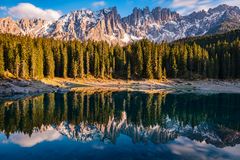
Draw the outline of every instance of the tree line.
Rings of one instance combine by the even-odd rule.
[[[91,76],[97,78],[111,78],[134,79],[158,79],[160,80],[168,78],[214,78],[229,79],[240,78],[240,45],[238,31],[231,34],[238,34],[233,38],[228,39],[230,36],[213,41],[214,36],[212,36],[208,43],[206,38],[200,41],[199,39],[177,41],[172,43],[163,42],[159,44],[149,41],[145,39],[140,41],[134,42],[124,47],[117,45],[113,46],[104,41],[100,42],[88,41],[84,42],[76,41],[63,41],[44,38],[35,38],[15,36],[7,34],[0,34],[0,76],[3,76],[6,71],[17,78],[32,79],[41,79],[45,77],[51,78],[56,77],[61,77],[82,78]],[[218,35],[214,37],[218,39]]]
[[[147,127],[157,125],[164,127],[168,126],[167,125],[170,118],[172,122],[179,123],[182,127],[189,125],[193,127],[203,123],[213,124],[238,131],[240,130],[239,114],[240,96],[232,94],[224,95],[219,94],[207,95],[195,95],[156,93],[148,93],[150,94],[135,92],[101,92],[97,93],[79,92],[71,92],[63,94],[55,93],[44,94],[36,97],[32,97],[21,100],[13,101],[0,101],[0,130],[8,135],[17,132],[21,132],[31,134],[35,128],[40,129],[43,125],[46,126],[52,125],[56,126],[64,122],[76,125],[83,123],[91,125],[97,125],[107,126],[113,117],[116,122],[120,122],[122,119],[122,113],[125,112],[128,124]]]

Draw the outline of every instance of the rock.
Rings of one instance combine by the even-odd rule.
[[[2,83],[0,86],[2,86],[8,88],[12,87],[14,85],[8,82],[5,83]]]
[[[28,81],[18,81],[14,83],[16,86],[23,87],[27,87],[31,85],[32,83]]]

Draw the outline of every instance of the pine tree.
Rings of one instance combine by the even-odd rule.
[[[77,76],[77,68],[78,68],[77,66],[76,55],[75,42],[73,41],[74,42],[70,42],[68,45],[68,50],[67,48],[68,56],[68,76],[72,78],[76,78]]]
[[[210,58],[207,65],[207,77],[212,78],[214,78],[214,74],[213,76],[214,72],[213,74],[214,70],[214,62],[213,58]]]
[[[158,60],[159,55],[157,46],[155,46],[153,50],[154,56],[152,57],[154,57],[152,61],[152,64],[154,64],[153,68],[153,72],[155,78],[156,76],[159,80],[159,74],[158,76],[159,72],[159,58]]]
[[[166,67],[165,69],[164,67],[163,72],[163,76],[161,76],[165,79],[167,79]]]
[[[115,70],[115,65],[114,52],[113,47],[111,47],[109,53],[109,60],[110,64],[109,73],[109,77],[112,78],[114,70]]]
[[[3,46],[4,60],[5,70],[11,72],[13,75],[15,72],[14,67],[13,65],[15,60],[15,56],[13,48],[16,48],[12,46],[14,45],[6,42],[5,43]]]
[[[45,41],[44,44],[44,76],[49,78],[53,78],[54,76],[55,67],[53,53],[51,47],[51,43],[49,41]]]
[[[84,62],[85,66],[85,73],[87,76],[90,75],[90,60],[89,51],[87,51],[85,55],[85,64]]]
[[[4,55],[3,51],[3,47],[0,43],[0,77],[3,77],[4,75],[4,56],[2,55]]]
[[[22,78],[29,78],[29,74],[27,73],[29,73],[28,62],[28,51],[26,41],[24,40],[21,45],[20,43],[18,46],[19,47],[18,49],[20,57],[20,63],[19,76]]]
[[[172,78],[176,78],[177,76],[177,74],[178,72],[176,59],[174,53],[176,49],[177,48],[173,48],[171,51],[170,56],[170,70],[171,70],[170,74]]]
[[[29,72],[30,78],[31,78],[35,79],[37,76],[37,71],[36,67],[37,69],[37,63],[36,65],[37,58],[36,47],[35,47],[33,42],[30,42],[29,45],[29,57],[30,55],[29,60]]]
[[[61,76],[65,78],[68,76],[68,57],[67,48],[66,44],[63,44],[61,47],[61,68],[60,66],[61,70],[60,68],[61,72]]]
[[[131,79],[131,66],[130,59],[129,57],[127,64],[127,78],[128,80]]]
[[[187,68],[189,72],[188,77],[189,78],[191,79],[193,75],[193,71],[194,67],[193,69],[193,62],[194,64],[193,59],[193,52],[192,47],[188,46],[188,50],[187,63]]]
[[[44,76],[44,57],[43,53],[44,55],[43,51],[42,40],[40,40],[40,39],[36,41],[36,46],[35,44],[36,50],[35,52],[36,56],[36,78],[38,79],[42,79]]]
[[[97,48],[95,48],[94,51],[94,76],[97,78],[99,75],[99,55],[97,51]]]
[[[14,73],[13,74],[17,77],[15,78],[19,78],[20,70],[20,58],[18,54],[17,54],[15,58],[15,62],[14,65],[15,63],[14,68]]]
[[[100,46],[100,51],[101,49],[100,53],[101,57],[101,78],[104,78],[105,76],[105,69],[106,71],[105,66],[105,55],[107,54],[107,50],[105,42],[104,44],[103,42]]]
[[[137,42],[136,50],[136,54],[135,58],[136,56],[135,69],[135,76],[139,78],[142,77],[143,67],[143,57],[142,48],[140,42]]]
[[[84,76],[84,64],[83,57],[84,59],[83,54],[83,45],[82,47],[81,43],[78,43],[76,47],[77,56],[76,59],[77,63],[78,61],[77,67],[78,65],[78,77],[83,78]]]
[[[185,77],[185,75],[188,75],[187,70],[187,64],[188,54],[187,49],[185,45],[184,44],[181,48],[180,57],[180,62],[178,66],[179,66],[179,76],[177,77]]]
[[[54,57],[54,61],[55,67],[54,65],[55,70],[54,73],[56,77],[60,77],[61,75],[61,68],[60,70],[61,66],[61,49],[60,45],[58,41],[57,41],[53,43],[52,50]]]
[[[160,53],[158,56],[158,60],[157,73],[157,79],[161,80],[163,76],[162,69],[162,57]]]
[[[146,66],[145,70],[146,72],[145,78],[151,79],[153,78],[152,67],[152,59],[151,46],[150,41],[149,43],[147,40],[146,45],[144,49],[144,53],[145,61],[144,63]]]

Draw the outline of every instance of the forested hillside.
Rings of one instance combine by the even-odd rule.
[[[16,77],[30,79],[40,79],[46,77],[52,78],[55,77],[62,77],[81,78],[91,76],[98,78],[102,78],[145,79],[183,78],[215,78],[228,79],[240,78],[240,42],[238,38],[240,37],[239,31],[231,32],[231,36],[227,34],[208,37],[196,38],[179,41],[169,44],[164,42],[160,44],[154,43],[147,40],[138,41],[123,47],[117,45],[111,46],[105,42],[97,42],[89,41],[85,42],[75,41],[63,41],[41,38],[33,39],[29,37],[22,37],[5,34],[0,34],[0,75],[4,75],[7,70]]]

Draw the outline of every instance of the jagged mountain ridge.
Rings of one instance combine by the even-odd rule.
[[[85,10],[74,11],[61,17],[55,21],[48,21],[40,19],[22,19],[16,21],[9,17],[0,19],[0,33],[10,33],[16,35],[29,35],[33,37],[45,37],[66,40],[71,40],[75,39],[83,41],[88,40],[93,40],[98,41],[102,40],[112,44],[118,43],[123,45],[131,42],[145,38],[155,42],[170,41],[192,36],[199,36],[207,34],[223,33],[231,30],[240,28],[240,8],[226,5],[220,5],[218,7],[204,11],[194,12],[186,16],[183,16],[166,8],[162,8],[158,7],[151,10],[147,7],[143,9],[135,8],[129,16],[121,18],[117,11],[116,7],[97,11]]]
[[[78,141],[84,142],[99,141],[103,141],[107,143],[115,143],[120,134],[124,134],[131,138],[133,143],[146,143],[151,142],[155,144],[160,144],[167,143],[175,139],[180,136],[184,136],[196,141],[203,142],[214,145],[218,147],[234,146],[240,143],[240,132],[238,131],[227,128],[220,125],[212,125],[208,123],[203,122],[200,124],[195,126],[185,125],[181,125],[181,122],[169,119],[168,116],[165,120],[165,124],[164,126],[157,124],[156,125],[144,126],[141,124],[136,125],[127,121],[127,116],[126,112],[121,112],[121,120],[116,120],[114,116],[109,118],[108,123],[104,124],[81,122],[80,124],[74,125],[67,122],[63,122],[59,125],[55,126],[51,126],[55,129],[61,134],[73,140]]]

